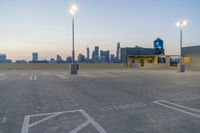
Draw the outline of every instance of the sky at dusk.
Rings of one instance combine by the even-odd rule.
[[[115,54],[117,42],[120,42],[122,47],[132,47],[136,45],[149,48],[153,47],[153,41],[158,37],[164,40],[164,46],[167,54],[179,54],[179,30],[175,25],[178,20],[188,20],[188,25],[183,30],[183,42],[185,46],[200,44],[200,16],[199,14],[200,0],[0,0],[0,53],[6,53],[7,57],[14,60],[19,59],[31,59],[31,52],[39,52],[40,59],[55,57],[57,53],[65,57],[71,55],[71,18],[69,11],[70,5],[74,3],[78,5],[78,10],[75,16],[75,48],[76,54],[81,53],[86,54],[86,47],[88,46],[91,52],[94,48],[97,44],[101,49],[108,50]]]

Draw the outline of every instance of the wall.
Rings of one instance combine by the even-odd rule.
[[[191,59],[191,67],[196,67],[200,68],[200,53],[198,54],[196,54],[190,55]]]
[[[158,64],[148,63],[144,65],[144,68],[153,69],[160,69],[169,68],[166,66],[168,65],[164,63],[162,64]]]
[[[69,64],[0,64],[0,69],[69,69]],[[101,69],[112,68],[114,69],[127,68],[127,64],[119,63],[115,64],[79,64],[79,68],[82,69]]]

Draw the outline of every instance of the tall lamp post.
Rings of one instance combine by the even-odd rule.
[[[177,68],[178,72],[185,72],[185,67],[182,61],[182,41],[183,43],[182,36],[182,28],[186,26],[187,25],[187,21],[183,20],[185,21],[180,21],[176,23],[176,26],[180,28],[180,64],[178,64]]]
[[[72,63],[70,65],[70,73],[73,74],[77,74],[77,68],[78,70],[77,65],[75,62],[75,57],[74,42],[74,16],[77,10],[78,9],[76,5],[72,5],[70,8],[70,12],[72,16]]]

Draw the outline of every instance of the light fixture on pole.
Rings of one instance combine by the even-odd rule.
[[[75,63],[75,57],[74,42],[74,16],[78,8],[75,4],[70,7],[70,12],[72,16],[72,63],[70,65],[70,73],[73,74],[77,74],[78,65]]]
[[[182,61],[183,60],[182,57],[182,47],[183,43],[181,42],[183,42],[182,35],[182,28],[186,26],[187,25],[187,21],[183,20],[185,21],[180,21],[176,23],[176,26],[180,28],[180,64],[178,64],[177,68],[178,72],[185,72],[185,67]]]

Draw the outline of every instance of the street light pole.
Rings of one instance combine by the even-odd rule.
[[[75,62],[75,57],[74,42],[74,16],[77,10],[77,6],[76,5],[72,5],[70,9],[70,13],[72,14],[72,63],[70,65],[70,73],[74,75],[77,74],[78,66]]]
[[[180,27],[180,65],[182,65],[182,24]]]
[[[179,23],[178,21],[176,25],[178,25],[176,26],[180,28],[180,63],[177,68],[178,68],[178,72],[184,72],[185,71],[185,67],[182,60],[183,60],[182,55],[182,48],[183,42],[182,44],[183,40],[182,37],[183,39],[182,34],[182,28],[187,25],[187,21],[180,21]]]
[[[75,56],[74,43],[74,16],[72,16],[72,62],[74,65],[75,61]]]

